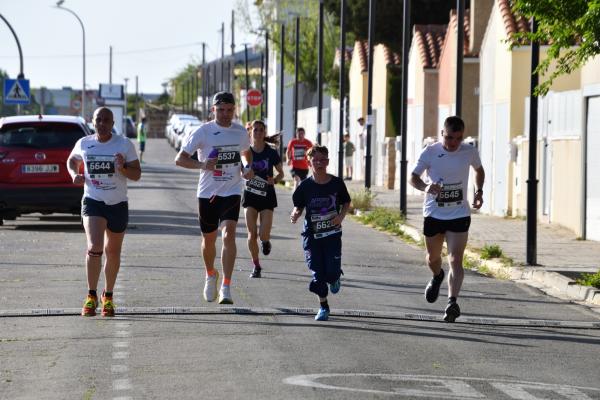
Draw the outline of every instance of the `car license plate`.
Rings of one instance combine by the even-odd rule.
[[[59,171],[59,165],[57,164],[36,164],[34,165],[23,165],[22,168],[22,172],[25,173],[58,173]]]

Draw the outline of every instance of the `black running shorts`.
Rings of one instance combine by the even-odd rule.
[[[245,208],[251,207],[255,209],[259,212],[265,210],[269,210],[273,211],[277,206],[277,200],[275,191],[273,187],[270,185],[266,192],[266,196],[261,196],[250,192],[245,189],[242,203],[242,207]]]
[[[239,218],[241,195],[233,195],[224,197],[219,196],[215,196],[212,200],[207,198],[199,198],[199,222],[202,233],[208,233],[213,232],[219,228],[220,223],[226,220],[232,220],[237,222]]]
[[[302,180],[306,179],[307,176],[309,171],[308,169],[291,168],[291,175],[292,177],[297,176]]]
[[[468,232],[470,226],[471,220],[471,216],[466,217],[448,220],[442,220],[431,217],[424,217],[424,225],[423,232],[426,237],[432,237],[438,234],[443,233],[447,231],[454,232]]]
[[[128,202],[121,202],[114,205],[106,205],[104,202],[95,200],[85,196],[82,201],[81,215],[89,217],[101,217],[107,220],[107,228],[112,232],[117,233],[121,233],[126,230],[128,223]]]

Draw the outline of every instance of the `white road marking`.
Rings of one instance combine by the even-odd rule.
[[[132,387],[130,382],[129,379],[125,378],[126,379],[117,379],[113,380],[113,390],[117,391],[126,390],[130,390]]]
[[[567,398],[577,400],[590,400],[597,397],[600,393],[600,388],[585,387],[501,379],[418,375],[405,375],[399,374],[333,373],[331,374],[316,374],[292,376],[282,381],[288,384],[330,390],[366,393],[407,398],[425,397],[439,399],[483,399],[495,395],[506,397],[517,400],[541,400],[545,398],[554,398],[558,395]],[[367,386],[374,386],[381,387],[382,381],[391,382],[389,390],[371,389]],[[348,385],[351,378],[356,378],[356,385],[350,386],[339,386],[335,384],[335,378],[340,378],[340,382]],[[326,379],[327,383],[318,382]],[[484,390],[483,394],[476,389]]]
[[[125,351],[121,351],[119,352],[113,352],[112,357],[114,359],[119,359],[121,360],[129,358],[129,352]]]
[[[111,372],[113,373],[117,373],[122,374],[128,372],[128,366],[126,365],[112,365],[111,368]]]
[[[129,347],[129,343],[127,342],[114,342],[113,345],[113,347],[118,348],[127,348]]]

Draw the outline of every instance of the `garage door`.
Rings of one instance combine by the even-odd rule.
[[[597,156],[600,154],[600,97],[592,97],[588,99],[588,110],[586,135],[587,145],[586,158],[587,162],[586,171],[586,189],[587,193],[586,200],[586,238],[590,240],[595,240],[600,241],[600,172],[600,157]]]

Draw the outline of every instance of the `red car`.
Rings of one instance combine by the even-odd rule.
[[[6,220],[13,220],[23,214],[38,213],[44,214],[61,213],[79,214],[84,186],[73,184],[66,165],[68,157],[77,140],[91,133],[81,117],[40,115],[38,116],[15,116],[0,118],[0,225]]]

